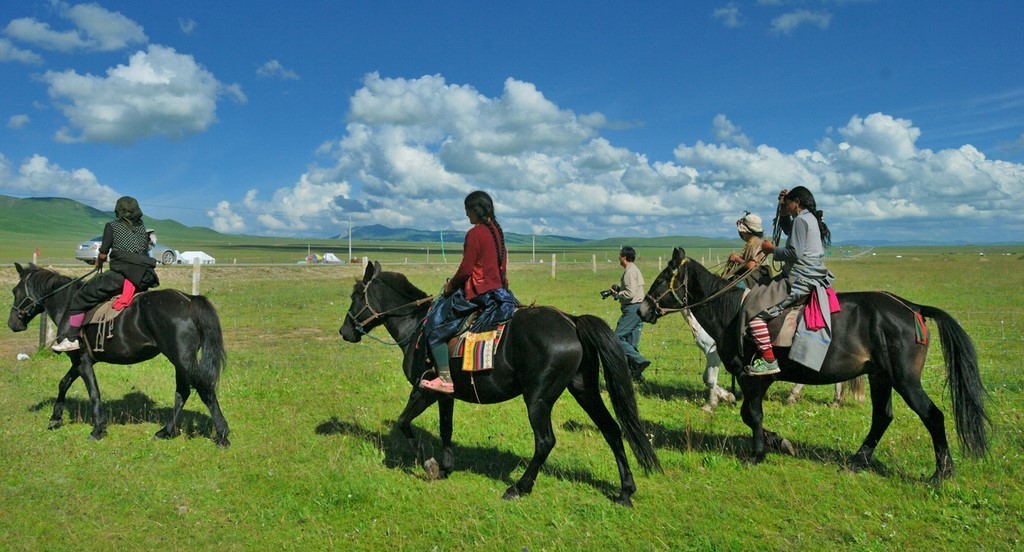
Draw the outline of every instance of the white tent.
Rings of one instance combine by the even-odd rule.
[[[322,263],[337,264],[341,264],[345,262],[340,259],[332,253],[328,252],[323,254],[322,259]]]
[[[183,264],[194,264],[197,259],[199,264],[215,264],[215,258],[201,251],[186,251],[181,253],[179,257]]]

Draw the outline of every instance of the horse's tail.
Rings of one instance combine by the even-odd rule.
[[[604,320],[592,315],[583,315],[576,318],[577,333],[581,341],[590,354],[599,357],[604,369],[606,384],[615,413],[626,439],[634,453],[641,468],[647,473],[656,470],[660,472],[662,468],[638,411],[636,399],[625,355],[615,334]]]
[[[976,351],[970,337],[953,317],[942,310],[934,307],[919,305],[920,314],[937,322],[946,367],[947,383],[951,388],[951,396],[958,439],[964,451],[974,457],[984,457],[987,453],[986,425],[992,424],[984,408],[984,400],[987,394],[980,377]]]
[[[197,375],[204,381],[216,386],[226,361],[226,355],[219,317],[211,302],[205,296],[197,295],[191,297],[189,310],[191,319],[198,329],[200,336],[200,348],[202,352],[198,367],[199,372]]]

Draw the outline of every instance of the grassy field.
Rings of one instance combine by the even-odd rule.
[[[173,369],[163,357],[133,366],[99,365],[97,374],[111,425],[106,439],[92,443],[88,397],[80,381],[70,389],[65,427],[46,431],[58,381],[67,369],[65,357],[37,351],[38,329],[0,336],[0,550],[273,549],[720,550],[724,549],[851,550],[1021,549],[1024,496],[1019,472],[1024,466],[1024,280],[1020,253],[905,248],[831,263],[840,291],[887,289],[916,302],[939,306],[954,315],[976,342],[993,425],[990,457],[984,461],[965,460],[954,447],[957,477],[938,487],[923,482],[935,467],[929,438],[921,422],[897,396],[893,403],[896,418],[876,452],[884,470],[851,474],[841,466],[867,433],[871,405],[853,402],[831,409],[831,387],[808,388],[798,405],[785,405],[788,384],[774,385],[765,406],[766,425],[794,441],[797,458],[772,454],[758,467],[745,464],[750,435],[734,406],[705,414],[701,357],[681,316],[645,327],[640,348],[654,361],[638,391],[640,412],[651,432],[665,472],[648,476],[638,473],[634,509],[618,507],[609,500],[619,484],[613,458],[597,429],[567,393],[553,409],[558,442],[529,497],[504,502],[500,495],[523,471],[534,446],[522,400],[489,407],[458,403],[455,416],[456,472],[446,481],[428,482],[404,440],[390,429],[409,395],[397,347],[372,341],[344,343],[338,333],[354,278],[362,273],[358,266],[203,267],[201,287],[220,313],[230,360],[220,386],[221,404],[232,430],[229,450],[214,447],[209,415],[194,393],[183,416],[183,436],[173,441],[151,440],[173,406]],[[594,313],[614,325],[618,308],[597,293],[619,278],[621,269],[612,262],[589,264],[590,254],[580,253],[583,262],[559,264],[554,279],[548,262],[511,266],[512,287],[521,301],[555,305],[571,313]],[[438,290],[455,265],[404,264],[402,255],[381,251],[386,269],[401,271],[426,292]],[[955,440],[939,345],[934,343],[925,373],[926,389],[947,415],[947,434]],[[191,290],[191,268],[159,268],[164,287]],[[430,445],[438,449],[436,410],[430,409],[415,423]],[[640,267],[650,282],[665,251],[643,251]],[[13,266],[0,267],[0,282],[9,289],[17,280]],[[67,275],[85,273],[85,265],[60,268]]]

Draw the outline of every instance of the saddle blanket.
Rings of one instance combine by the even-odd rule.
[[[506,324],[498,324],[495,330],[479,333],[467,332],[454,339],[455,347],[450,347],[452,351],[452,358],[462,358],[462,371],[474,372],[494,369],[494,358]]]

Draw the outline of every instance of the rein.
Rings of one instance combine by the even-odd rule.
[[[760,258],[753,268],[748,269],[725,286],[709,296],[693,304],[688,304],[686,300],[689,295],[686,284],[688,275],[684,275],[682,286],[683,292],[683,298],[679,298],[675,284],[676,278],[687,259],[680,263],[673,272],[668,289],[656,298],[649,294],[647,297],[652,299],[655,305],[656,311],[660,316],[695,308],[709,303],[717,299],[733,289],[750,273],[765,262],[767,256],[762,253]],[[660,300],[670,293],[681,307],[677,308],[665,308],[660,305]]]
[[[42,305],[43,301],[51,297],[100,270],[98,266],[85,274],[62,285],[37,299],[33,299],[28,284],[28,280],[33,274],[27,275],[22,283],[25,284],[26,295],[18,305],[14,307],[19,317],[24,317],[33,316],[41,311],[32,312]],[[24,303],[29,302],[27,306]]]
[[[370,280],[364,287],[363,295],[364,297],[364,305],[362,309],[354,315],[348,310],[345,316],[351,319],[357,332],[383,344],[405,346],[415,336],[416,332],[413,332],[408,339],[403,341],[388,342],[370,334],[364,327],[378,318],[384,318],[388,316],[394,316],[396,311],[409,307],[417,308],[422,305],[431,302],[435,300],[435,296],[427,296],[382,312],[375,311],[370,304],[368,293],[368,289],[370,285],[374,280]],[[370,316],[365,320],[360,322],[358,317],[362,315],[364,311],[370,311]]]

